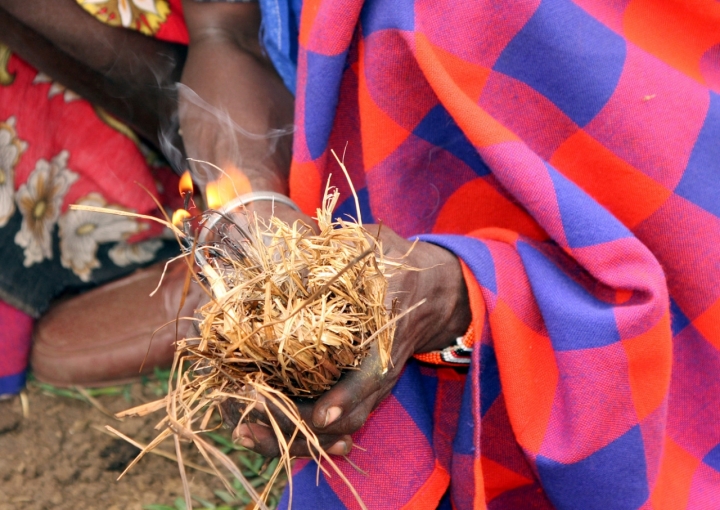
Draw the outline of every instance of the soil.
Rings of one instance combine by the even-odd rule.
[[[66,509],[141,510],[146,505],[161,504],[173,507],[175,500],[184,494],[176,462],[154,455],[147,455],[119,481],[115,480],[139,451],[134,446],[101,431],[105,425],[110,425],[138,441],[147,444],[155,434],[153,427],[161,417],[158,413],[146,417],[116,421],[85,401],[51,394],[36,385],[30,385],[26,391],[29,414],[24,418],[19,397],[0,402],[0,510],[62,510]],[[126,389],[125,395],[99,396],[95,400],[112,412],[117,412],[138,404],[156,399],[157,388],[137,383]],[[220,504],[212,491],[223,488],[220,481],[208,474],[188,469],[192,494]],[[160,447],[167,451],[173,450],[172,442],[167,442]],[[187,460],[203,463],[191,452]]]

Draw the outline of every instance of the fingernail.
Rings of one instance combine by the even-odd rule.
[[[265,410],[265,408],[266,400],[264,396],[260,395],[259,394],[256,398],[256,401],[259,409],[261,410]]]
[[[252,434],[248,426],[244,424],[239,424],[235,429],[232,434],[232,438],[234,442],[242,444],[241,441],[243,438],[247,438],[252,435]]]
[[[325,419],[325,423],[323,427],[326,427],[334,422],[339,419],[342,413],[342,408],[334,406],[327,409]]]
[[[247,437],[242,437],[238,442],[240,445],[248,449],[253,449],[255,445],[255,444],[251,438]]]
[[[348,448],[347,444],[345,440],[341,440],[337,442],[331,447],[326,452],[333,455],[346,455]]]

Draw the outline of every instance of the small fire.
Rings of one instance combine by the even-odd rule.
[[[222,205],[222,200],[221,200],[217,181],[212,181],[207,184],[206,189],[207,205],[209,209],[219,209]]]
[[[189,170],[186,170],[182,175],[179,181],[179,190],[180,194],[184,197],[188,193],[192,194],[193,190],[193,185],[191,176]]]
[[[207,204],[210,209],[217,209],[237,197],[252,191],[250,181],[244,173],[235,167],[232,166],[225,168],[224,172],[217,180],[209,182],[206,187]]]
[[[172,224],[178,227],[182,227],[184,221],[192,216],[187,210],[183,209],[177,209],[172,216]]]
[[[193,185],[191,176],[189,170],[186,170],[181,177],[179,181],[179,191],[184,200],[184,208],[185,210],[189,209],[190,204],[193,194]]]

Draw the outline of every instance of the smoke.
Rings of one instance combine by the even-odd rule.
[[[279,141],[294,132],[294,126],[290,125],[281,129],[272,129],[265,133],[253,133],[236,123],[226,110],[209,104],[190,88],[182,84],[176,84],[177,107],[170,115],[166,115],[158,136],[163,153],[176,170],[189,168],[195,182],[201,185],[217,179],[222,171],[217,169],[231,165],[242,170],[247,162],[255,167],[271,166],[271,158],[277,153]],[[181,118],[183,125],[192,129],[191,137],[179,130]],[[181,141],[178,135],[185,134],[186,138]],[[212,159],[221,157],[221,161]],[[252,154],[247,153],[251,148]]]
[[[186,169],[187,165],[184,154],[185,150],[183,144],[179,127],[179,116],[177,104],[177,87],[174,86],[175,92],[172,96],[175,104],[173,108],[168,108],[164,115],[160,114],[160,120],[158,132],[158,141],[161,151],[168,162],[177,174],[181,173]]]

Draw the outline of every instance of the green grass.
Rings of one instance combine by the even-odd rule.
[[[28,386],[39,388],[43,394],[52,396],[70,398],[87,402],[87,398],[77,390],[73,388],[59,388],[46,383],[40,382],[31,378],[28,382]],[[130,384],[123,386],[115,386],[102,388],[86,389],[87,393],[93,398],[101,396],[115,396],[122,395],[128,400],[130,400]]]
[[[40,389],[43,394],[52,396],[70,398],[87,402],[87,398],[75,388],[61,388],[45,383],[36,380],[30,372],[28,375],[28,386]],[[167,394],[170,371],[155,368],[153,376],[141,376],[140,381],[143,387],[150,391],[155,397],[161,397]],[[131,402],[132,398],[131,389],[133,384],[126,384],[99,388],[84,388],[88,395],[94,398],[104,396],[122,396],[126,401]]]
[[[279,459],[269,459],[235,444],[224,435],[214,432],[209,432],[204,435],[213,441],[218,448],[234,460],[244,476],[255,489],[261,493],[278,464]],[[253,500],[238,481],[233,479],[232,483],[236,496],[224,490],[217,490],[213,493],[233,510],[237,508],[244,508]],[[285,484],[282,475],[272,488],[268,501],[268,507],[273,508],[277,506]]]
[[[211,439],[222,452],[229,455],[236,463],[250,484],[260,492],[267,483],[278,464],[278,459],[267,459],[255,453],[235,444],[222,434],[216,433],[206,433],[205,437]],[[235,495],[225,490],[214,490],[214,496],[223,503],[216,504],[193,495],[194,500],[202,505],[201,510],[243,510],[253,501],[238,480],[231,480]],[[275,508],[279,502],[284,486],[284,480],[282,476],[272,489],[267,502],[268,508]],[[184,498],[180,497],[175,500],[174,505],[153,504],[144,506],[144,510],[186,510]]]
[[[184,498],[177,498],[175,501],[173,506],[156,504],[143,506],[144,510],[186,510],[185,502]],[[237,507],[229,506],[225,504],[216,505],[208,501],[201,498],[192,498],[204,506],[200,510],[236,510]]]
[[[278,459],[267,459],[232,442],[226,434],[218,432],[208,432],[204,436],[213,442],[215,446],[234,460],[239,469],[251,485],[261,492],[277,466]],[[99,388],[84,388],[86,395],[74,388],[60,388],[35,380],[30,373],[27,386],[37,388],[44,394],[56,397],[80,400],[92,405],[86,396],[93,398],[108,396],[122,396],[128,403],[132,401],[131,384]],[[233,479],[232,484],[235,494],[219,489],[214,491],[214,495],[221,503],[216,503],[194,496],[193,499],[202,506],[200,510],[244,510],[252,500],[239,481]],[[169,370],[155,369],[153,376],[142,376],[141,381],[144,390],[159,398],[167,395],[168,387]],[[279,502],[285,483],[285,477],[281,475],[272,488],[267,502],[268,508],[275,508]],[[145,505],[144,510],[186,510],[185,499],[181,497],[176,499],[172,505],[160,504]]]

